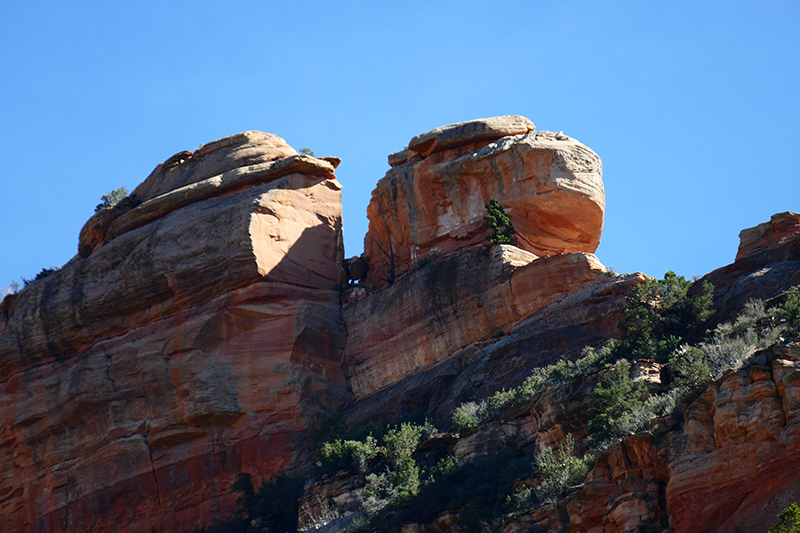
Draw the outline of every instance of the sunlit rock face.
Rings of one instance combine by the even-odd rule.
[[[251,472],[257,481],[277,473],[309,470],[309,439],[321,417],[350,400],[340,366],[346,333],[339,317],[339,287],[342,281],[341,189],[328,162],[295,154],[279,137],[249,131],[170,158],[133,192],[134,200],[96,214],[81,234],[81,254],[51,276],[28,285],[15,300],[4,303],[0,345],[0,513],[5,531],[181,531],[225,513],[233,506],[231,486],[237,472]]]
[[[598,246],[602,230],[605,201],[600,158],[586,146],[560,133],[536,132],[533,123],[524,117],[506,116],[460,123],[436,129],[413,138],[408,148],[389,157],[391,168],[375,188],[367,212],[370,223],[364,247],[371,268],[366,282],[380,284],[382,278],[401,275],[412,268],[414,261],[435,251],[443,254],[484,244],[491,230],[485,220],[487,203],[492,199],[501,203],[516,230],[515,245],[540,257],[573,252],[593,253]]]

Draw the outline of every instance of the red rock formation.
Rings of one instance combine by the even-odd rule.
[[[5,516],[4,531],[181,531],[225,513],[233,504],[230,486],[237,471],[252,472],[257,481],[280,472],[308,470],[309,432],[318,425],[320,415],[349,400],[340,367],[345,331],[338,317],[342,259],[340,187],[328,162],[296,155],[277,137],[250,132],[209,144],[192,154],[170,159],[134,192],[140,203],[101,212],[105,224],[83,258],[76,257],[55,274],[27,286],[4,311],[9,320],[0,334],[0,369],[4,385],[0,397],[0,515]]]
[[[740,243],[736,257],[737,261],[761,249],[768,247],[779,247],[785,244],[789,239],[795,239],[800,232],[800,214],[789,211],[773,215],[769,221],[752,228],[745,229],[740,232]]]
[[[411,269],[414,260],[427,256],[433,249],[443,254],[485,243],[489,229],[483,218],[486,214],[485,204],[492,200],[500,201],[516,229],[516,245],[541,257],[566,252],[595,252],[600,239],[605,201],[601,176],[602,168],[599,157],[582,144],[560,133],[534,132],[533,124],[523,117],[509,116],[461,123],[433,130],[412,139],[408,149],[389,158],[393,167],[377,185],[367,211],[370,224],[365,241],[365,253],[371,269],[366,282],[377,283],[388,274],[384,261],[394,261],[394,275],[399,276]]]
[[[514,258],[515,247],[501,246],[486,252],[446,257],[405,277],[392,286],[345,306],[344,315],[348,328],[348,339],[345,354],[349,385],[356,396],[364,396],[390,384],[421,367],[439,362],[475,341],[484,340],[496,332],[510,328],[531,314],[601,281],[608,273],[592,254],[566,254],[531,261],[530,256],[521,261]]]
[[[717,320],[728,320],[734,317],[744,306],[749,299],[770,300],[793,286],[800,285],[800,232],[799,215],[789,212],[775,215],[767,222],[741,232],[739,250],[734,263],[714,270],[701,278],[701,283],[695,285],[694,290],[699,289],[702,282],[707,281],[715,286],[714,305],[718,312],[716,316]]]

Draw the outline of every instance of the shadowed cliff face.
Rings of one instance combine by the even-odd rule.
[[[6,519],[3,531],[179,531],[223,513],[232,506],[231,484],[236,473],[244,470],[264,479],[284,471],[305,472],[311,467],[309,434],[319,427],[321,417],[350,401],[340,366],[346,331],[339,318],[342,249],[340,187],[329,164],[307,157],[263,162],[251,144],[236,138],[217,143],[225,153],[206,151],[196,157],[192,173],[202,181],[188,184],[157,172],[134,192],[150,189],[152,198],[106,218],[106,233],[85,258],[77,257],[47,279],[31,283],[4,312],[9,316],[0,335],[0,365],[4,382],[0,407],[0,513]],[[138,222],[116,235],[108,229],[125,216]],[[248,167],[231,154],[237,140],[245,143]],[[209,182],[209,172],[222,173],[222,179]],[[176,185],[184,192],[173,205]]]

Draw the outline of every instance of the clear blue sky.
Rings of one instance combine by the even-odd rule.
[[[24,2],[0,0],[0,225],[0,286],[68,261],[76,252],[78,232],[103,194],[123,184],[132,189],[171,154],[240,131],[256,129],[280,135],[293,146],[344,159],[336,174],[343,185],[346,256],[360,254],[367,226],[366,207],[375,184],[387,171],[386,155],[403,148],[412,136],[447,123],[502,114],[524,114],[541,129],[565,132],[595,150],[603,160],[607,204],[604,234],[597,256],[619,272],[641,271],[659,277],[671,269],[688,277],[728,264],[735,258],[739,232],[785,210],[800,211],[800,175],[795,164],[800,138],[800,3],[794,0],[674,2],[611,1],[293,2],[248,1]]]

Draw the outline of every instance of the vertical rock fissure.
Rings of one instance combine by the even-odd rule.
[[[147,447],[148,455],[150,461],[155,483],[158,507],[159,511],[159,517],[161,524],[161,531],[165,531],[164,522],[164,510],[161,497],[161,489],[159,485],[157,472],[153,458],[153,452],[148,439],[150,432],[150,420],[147,420],[146,435],[143,435],[145,446]],[[152,414],[152,407],[149,398],[146,394],[144,398],[147,404],[148,412]]]

